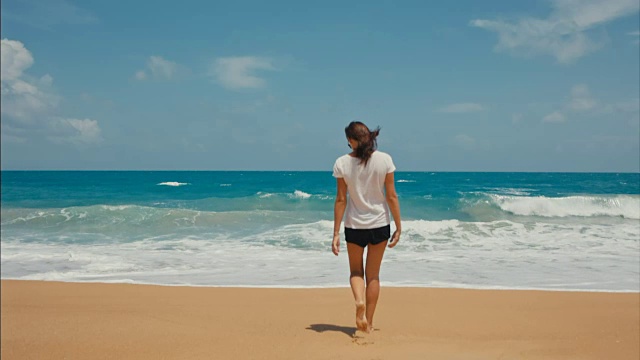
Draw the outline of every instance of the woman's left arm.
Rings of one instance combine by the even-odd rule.
[[[400,212],[400,206],[397,193],[395,189],[394,172],[386,174],[385,181],[385,186],[386,198],[388,205],[390,211],[391,211],[396,227],[395,231],[388,246],[392,248],[397,245],[402,231]]]

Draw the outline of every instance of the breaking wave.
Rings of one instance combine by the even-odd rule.
[[[543,196],[529,197],[488,194],[491,202],[499,207],[503,211],[517,215],[526,216],[557,217],[563,217],[576,216],[581,217],[604,216],[609,216],[620,217],[630,219],[640,219],[640,197],[629,195],[605,196],[587,196],[547,197]]]
[[[162,182],[157,184],[157,185],[164,186],[170,186],[175,187],[189,185],[189,183],[173,182]]]

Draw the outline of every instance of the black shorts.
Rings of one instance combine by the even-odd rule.
[[[345,227],[345,236],[346,242],[355,244],[359,246],[364,248],[369,244],[375,245],[385,241],[390,238],[390,225],[387,225],[379,228],[369,229],[354,229]]]

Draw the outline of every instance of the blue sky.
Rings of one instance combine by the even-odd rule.
[[[399,171],[589,171],[640,172],[640,4],[637,0],[445,1],[308,2],[290,1],[176,2],[32,0],[3,0],[2,6],[2,169],[245,170],[330,170],[336,157],[349,151],[343,130],[351,120],[360,120],[372,127],[382,126],[378,148],[392,155]]]

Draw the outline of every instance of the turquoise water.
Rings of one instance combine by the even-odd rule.
[[[169,285],[319,287],[348,285],[346,249],[337,259],[330,252],[335,184],[330,172],[121,172],[117,171],[69,172],[2,171],[2,279],[16,279],[149,283]],[[398,247],[386,253],[381,276],[384,285],[489,288],[523,288],[610,291],[640,291],[640,174],[566,173],[474,173],[398,172],[395,179],[403,216],[403,237]]]

